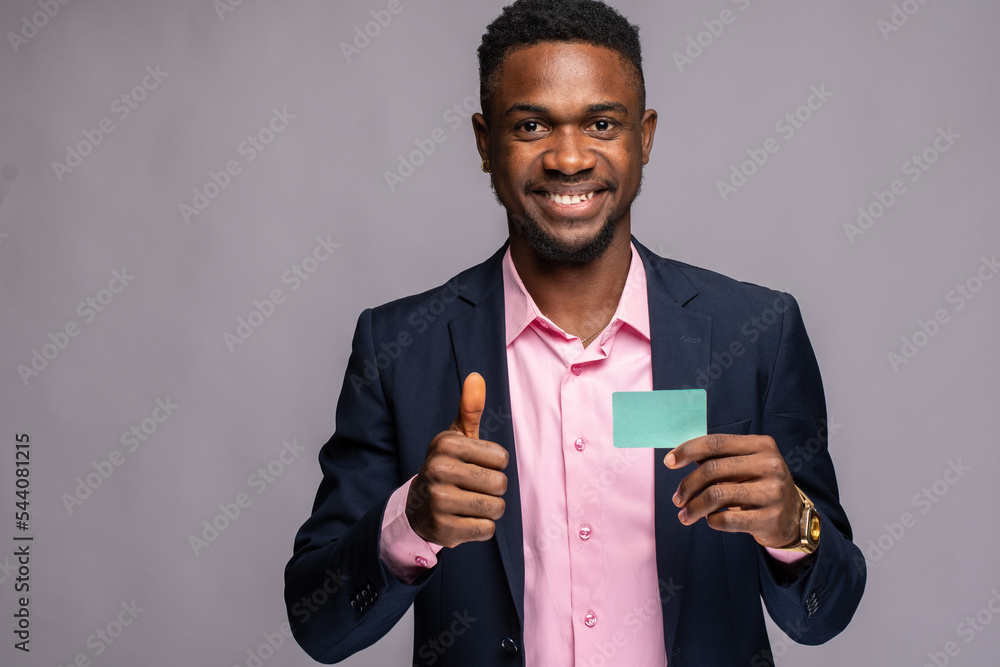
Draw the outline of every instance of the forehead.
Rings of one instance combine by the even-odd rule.
[[[577,107],[592,104],[596,101],[614,101],[622,103],[631,109],[638,102],[632,65],[617,52],[608,48],[585,43],[565,42],[543,42],[532,46],[519,48],[506,55],[495,91],[495,97],[502,110],[512,103],[535,102],[551,106]]]

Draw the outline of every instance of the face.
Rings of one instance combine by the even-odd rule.
[[[511,228],[511,243],[524,241],[542,258],[555,262],[586,263],[600,256],[618,234],[629,231],[629,209],[641,186],[642,166],[648,162],[656,123],[656,111],[641,109],[630,64],[611,49],[587,44],[547,42],[509,52],[492,98],[490,123],[477,113],[473,120],[481,156],[489,162],[497,198],[507,210]]]

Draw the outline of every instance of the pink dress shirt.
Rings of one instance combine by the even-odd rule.
[[[613,319],[586,349],[578,337],[566,333],[540,312],[518,276],[508,251],[503,260],[507,362],[523,526],[525,579],[523,647],[527,666],[561,667],[615,665],[666,665],[656,553],[654,518],[654,449],[615,449],[612,444],[612,392],[652,390],[649,322],[645,271],[634,245],[625,287]],[[426,542],[414,533],[404,513],[409,481],[391,496],[383,518],[379,553],[389,568],[400,580],[411,581],[436,564],[440,546]],[[801,555],[777,552],[784,563]]]

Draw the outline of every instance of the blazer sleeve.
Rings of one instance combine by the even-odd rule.
[[[359,316],[344,382],[337,405],[335,432],[318,454],[323,476],[311,515],[296,535],[293,555],[285,569],[285,603],[294,638],[313,659],[327,664],[338,662],[367,647],[387,633],[404,614],[434,571],[410,584],[398,580],[379,557],[379,543],[382,518],[389,497],[402,483],[398,458],[395,422],[378,372],[372,334],[372,312],[369,308]]]
[[[815,504],[821,518],[821,536],[819,546],[811,558],[792,574],[768,557],[763,547],[759,549],[759,567],[762,598],[773,620],[791,638],[799,643],[813,645],[824,643],[838,634],[848,625],[859,604],[866,583],[866,563],[860,550],[852,541],[851,527],[840,501],[834,468],[828,449],[829,429],[819,368],[796,302],[790,295],[782,295],[785,303],[779,342],[762,410],[762,432],[774,438],[796,483]]]

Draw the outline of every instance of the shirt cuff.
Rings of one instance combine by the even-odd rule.
[[[405,510],[407,497],[415,475],[390,496],[383,517],[379,545],[381,558],[391,572],[404,583],[411,584],[436,565],[437,561],[436,555],[443,547],[425,540],[415,533],[408,521]]]
[[[799,552],[765,547],[766,550],[773,559],[788,565],[792,564],[810,555],[810,554],[803,552]]]

